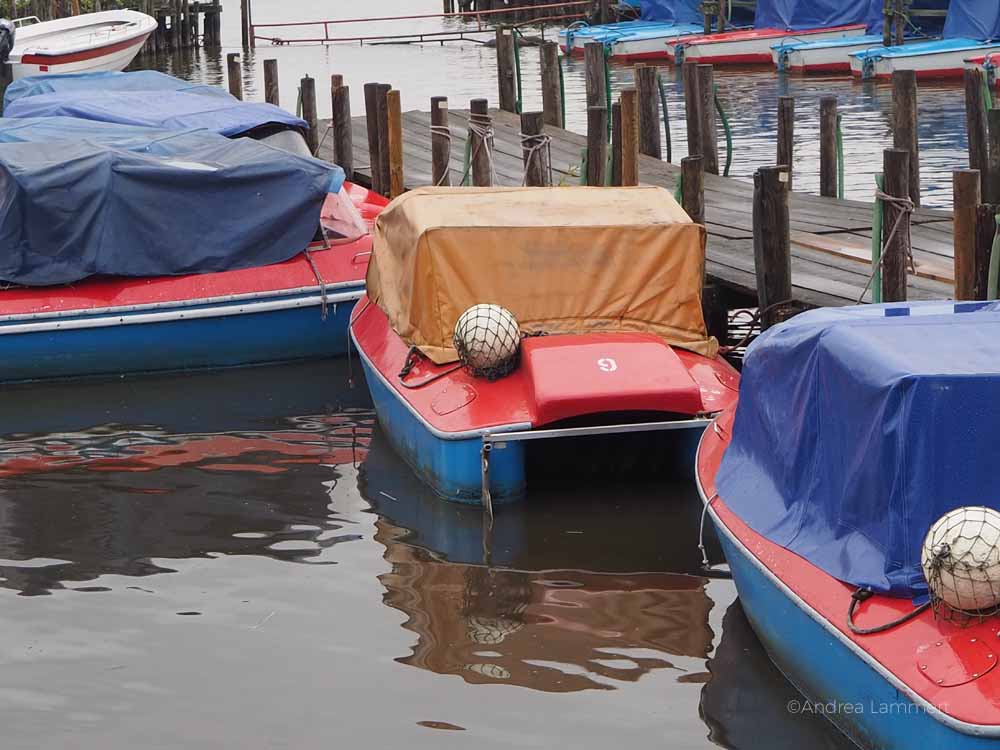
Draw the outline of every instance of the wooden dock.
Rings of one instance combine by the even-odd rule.
[[[792,280],[794,301],[806,306],[840,306],[858,303],[871,275],[872,204],[792,192],[789,199],[792,248]],[[708,231],[707,272],[718,284],[752,297],[756,292],[752,225],[753,185],[749,180],[705,175],[706,224]],[[952,212],[917,208],[912,217],[912,243],[916,271],[908,276],[908,298],[914,300],[952,297],[953,269]],[[402,114],[404,182],[407,189],[431,184],[431,136],[429,112],[411,111]],[[522,185],[523,173],[519,117],[508,112],[491,110],[495,135],[494,161],[497,185]],[[546,125],[545,132],[550,137],[554,184],[578,185],[581,160],[586,144],[585,136]],[[674,191],[681,167],[646,156],[639,156],[639,176],[641,183],[658,185]],[[465,138],[468,130],[469,111],[450,111],[452,183],[457,184],[462,176]],[[370,186],[368,143],[365,117],[353,118],[354,181]],[[319,128],[321,158],[333,160],[331,123],[324,121]]]

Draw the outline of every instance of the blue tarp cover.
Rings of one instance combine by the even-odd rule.
[[[966,37],[982,41],[1000,39],[1000,2],[996,0],[952,0],[949,7],[943,34],[947,37]]]
[[[640,16],[642,20],[665,22],[703,24],[703,17],[700,10],[701,0],[638,0],[641,12]]]
[[[12,118],[66,116],[95,121],[167,129],[204,129],[229,137],[238,136],[260,126],[273,123],[305,130],[307,122],[278,107],[265,103],[240,101],[219,88],[189,83],[154,71],[116,72],[35,76],[15,81],[6,92],[4,116]]]
[[[757,29],[776,28],[790,30],[802,30],[858,24],[871,24],[874,20],[872,14],[872,0],[758,0],[754,24]]]
[[[93,275],[148,276],[199,273],[260,266],[283,261],[301,252],[314,238],[326,192],[338,190],[343,181],[343,171],[318,160],[297,156],[250,139],[231,140],[207,131],[165,131],[60,118],[36,120],[2,118],[0,126],[0,281],[33,285],[69,283]]]
[[[915,597],[927,591],[920,565],[920,548],[930,525],[946,512],[960,506],[986,505],[1000,510],[997,471],[1000,455],[996,434],[1000,416],[1000,314],[995,303],[915,303],[810,311],[772,329],[754,341],[746,357],[732,439],[716,479],[720,496],[753,530],[809,560],[835,578],[884,593]]]

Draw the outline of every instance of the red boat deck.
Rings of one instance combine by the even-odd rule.
[[[833,578],[806,560],[756,533],[739,519],[716,493],[715,478],[731,433],[735,408],[718,418],[717,427],[706,430],[698,457],[697,474],[706,497],[713,498],[712,507],[720,519],[758,561],[802,599],[827,624],[871,657],[913,692],[944,713],[964,722],[985,726],[1000,726],[1000,712],[996,704],[1000,691],[1000,670],[993,668],[963,684],[950,686],[937,684],[919,665],[917,655],[929,647],[942,650],[935,658],[935,673],[965,672],[965,666],[982,658],[982,644],[987,643],[994,654],[998,644],[998,620],[990,619],[964,628],[949,622],[936,620],[932,611],[927,610],[913,620],[882,633],[860,636],[853,634],[846,625],[846,617],[854,588]],[[868,628],[892,621],[914,609],[909,600],[876,595],[860,606],[854,620],[859,627]]]
[[[506,425],[529,425],[536,427],[567,418],[595,412],[649,410],[692,415],[701,412],[717,413],[735,401],[739,375],[721,358],[712,359],[668,346],[656,337],[649,334],[603,333],[540,337],[525,340],[522,350],[524,364],[510,375],[493,382],[478,379],[456,365],[436,365],[421,356],[403,380],[398,376],[409,354],[409,347],[391,328],[384,312],[365,297],[358,305],[351,328],[360,350],[402,399],[434,429],[450,434]]]

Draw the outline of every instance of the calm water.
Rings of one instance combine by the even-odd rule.
[[[784,712],[795,692],[767,661],[743,617],[731,583],[699,575],[698,502],[692,486],[665,481],[547,488],[500,512],[492,541],[492,566],[483,565],[482,513],[429,498],[377,431],[364,386],[348,389],[345,362],[272,367],[209,374],[5,389],[0,398],[6,436],[0,444],[0,699],[5,748],[269,748],[337,746],[347,741],[363,747],[554,748],[846,747],[831,728]]]
[[[776,148],[776,102],[779,94],[797,97],[796,144],[796,188],[818,193],[819,99],[825,94],[837,95],[843,115],[847,197],[870,200],[874,189],[873,173],[881,168],[882,150],[893,145],[890,130],[891,90],[887,84],[857,83],[845,78],[806,78],[779,75],[770,69],[730,70],[723,68],[715,71],[721,97],[732,124],[734,143],[733,175],[750,176],[758,166],[774,163]],[[467,106],[468,99],[485,96],[496,102],[496,51],[472,42],[418,45],[345,43],[328,46],[274,46],[265,41],[244,59],[244,85],[247,98],[262,99],[263,59],[278,59],[283,105],[294,110],[299,79],[306,74],[318,78],[320,116],[329,116],[329,97],[323,94],[331,73],[342,73],[352,89],[352,110],[363,113],[362,84],[369,81],[388,81],[401,91],[403,109],[428,109],[431,95],[448,95],[453,107]],[[925,84],[920,87],[920,130],[923,185],[926,205],[950,206],[952,168],[967,166],[964,103],[961,87],[950,83]],[[301,21],[439,12],[439,0],[372,0],[363,4],[333,4],[310,0],[256,0],[253,7],[255,23]],[[239,3],[226,0],[223,25],[224,50],[208,52],[202,50],[140,63],[185,77],[225,85],[224,52],[239,51]],[[331,26],[331,33],[347,37],[400,34],[463,27],[459,21],[428,19]],[[568,127],[585,132],[585,99],[582,61],[568,61],[565,68]],[[671,113],[675,161],[686,155],[682,93],[672,68],[664,68]],[[521,49],[525,109],[541,109],[537,48]],[[262,36],[276,33],[307,38],[320,33],[315,26],[272,31],[260,29]],[[615,90],[631,84],[631,69],[616,65],[611,80]]]

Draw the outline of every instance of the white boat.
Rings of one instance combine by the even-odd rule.
[[[560,46],[565,55],[582,56],[584,45],[589,42],[601,42],[608,49],[610,58],[620,60],[667,59],[666,40],[683,36],[703,33],[703,26],[694,24],[646,21],[639,20],[601,26],[581,26],[559,31]]]
[[[889,79],[896,70],[914,70],[918,79],[936,79],[961,78],[966,66],[965,61],[971,57],[984,56],[990,53],[1000,52],[1000,41],[987,42],[969,38],[951,38],[935,41],[906,45],[902,47],[878,47],[850,55],[852,76],[867,79]]]
[[[778,69],[795,73],[811,74],[820,73],[850,73],[850,53],[863,51],[882,44],[882,35],[863,35],[812,42],[805,42],[796,37],[771,46],[772,60]]]
[[[157,25],[156,20],[148,15],[130,10],[110,10],[42,22],[34,16],[15,20],[16,32],[14,46],[8,57],[14,79],[41,74],[107,71],[121,71],[132,61]]]
[[[683,38],[668,41],[668,56],[676,65],[688,61],[721,65],[748,64],[766,64],[772,62],[772,45],[789,39],[804,40],[829,40],[864,35],[866,28],[863,23],[829,28],[822,28],[793,31],[779,28],[757,28],[749,30]]]

